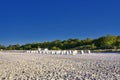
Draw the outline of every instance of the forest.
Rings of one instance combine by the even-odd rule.
[[[89,49],[90,50],[105,49],[120,49],[120,36],[108,35],[104,36],[102,36],[98,38],[94,39],[90,38],[87,38],[83,40],[70,38],[71,39],[63,40],[56,40],[49,42],[51,41],[43,42],[38,42],[23,44],[25,45],[15,44],[14,45],[12,44],[7,46],[1,45],[0,44],[0,49],[3,50],[35,50],[39,48],[43,48],[41,49],[48,48],[50,50],[85,50]]]

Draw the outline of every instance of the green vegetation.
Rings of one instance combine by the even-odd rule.
[[[51,42],[44,42],[40,43],[40,42],[35,43],[31,43],[23,45],[15,44],[17,45],[10,45],[6,47],[4,45],[0,45],[0,49],[7,50],[35,50],[39,48],[46,48],[54,50],[64,50],[68,49],[67,50],[71,49],[75,50],[74,49],[78,50],[85,49],[83,50],[88,49],[92,50],[105,49],[120,49],[120,36],[106,35],[108,36],[103,36],[96,39],[93,39],[89,38],[82,40],[78,39],[74,39],[62,40],[64,41],[60,40],[56,40]]]

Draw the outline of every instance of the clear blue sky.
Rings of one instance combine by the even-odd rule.
[[[21,44],[32,42],[45,41],[50,41],[58,39],[65,40],[63,39],[74,38],[84,39],[88,37],[95,38],[109,34],[116,35],[120,35],[120,0],[1,0],[0,3],[0,44],[4,44],[4,45],[20,43]]]

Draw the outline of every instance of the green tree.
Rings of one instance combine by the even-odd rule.
[[[50,42],[47,41],[42,43],[41,44],[40,48],[48,48],[49,50]]]
[[[96,47],[94,43],[91,44],[91,49],[95,49]]]
[[[54,40],[56,41],[52,41],[50,44],[49,48],[52,49],[52,47],[56,46],[57,48],[62,49],[63,45],[61,40]]]
[[[116,41],[116,36],[109,35],[101,37],[95,41],[95,43],[97,46],[98,47],[108,49],[109,48],[113,48],[114,45]]]
[[[31,45],[32,44],[27,44],[23,46],[24,48],[24,50],[30,50],[32,48]]]
[[[117,36],[115,44],[116,48],[120,49],[120,36]]]
[[[7,50],[15,50],[15,46],[13,45],[9,45],[7,48]]]
[[[50,49],[55,50],[59,50],[61,49],[55,46],[54,46]]]
[[[41,43],[35,42],[36,43],[32,43],[31,46],[32,50],[36,50],[41,47]]]
[[[3,50],[7,48],[3,45],[0,45],[0,50]]]

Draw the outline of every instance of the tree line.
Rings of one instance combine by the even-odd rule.
[[[0,49],[7,50],[35,50],[39,48],[43,48],[41,49],[47,48],[51,50],[84,50],[88,49],[92,50],[99,49],[120,49],[120,36],[108,35],[104,36],[103,36],[96,39],[88,38],[87,38],[83,40],[78,39],[74,39],[70,38],[72,39],[62,40],[56,40],[49,42],[50,41],[45,42],[41,42],[29,43],[22,45],[18,44],[6,46],[2,45],[0,45]]]

